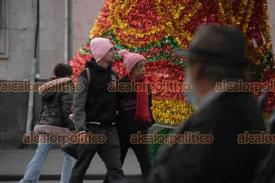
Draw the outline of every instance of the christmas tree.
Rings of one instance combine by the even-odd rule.
[[[217,24],[229,24],[237,27],[242,30],[247,39],[248,47],[247,53],[252,64],[253,81],[263,83],[275,79],[275,74],[273,66],[267,11],[267,4],[266,0],[138,0],[106,0],[95,24],[93,25],[86,43],[81,48],[77,54],[70,62],[73,68],[75,80],[83,69],[86,62],[92,58],[89,47],[89,41],[94,37],[105,37],[110,39],[118,49],[127,49],[142,54],[148,59],[149,63],[146,67],[147,72],[146,77],[152,84],[153,99],[153,115],[157,123],[172,126],[177,126],[191,115],[193,111],[192,107],[187,103],[182,92],[184,77],[185,58],[180,58],[173,56],[172,50],[176,48],[186,49],[192,38],[193,34],[199,25],[208,23]],[[275,93],[271,92],[265,105],[265,115],[270,113],[275,105]],[[117,57],[117,61],[112,68],[121,76],[125,75],[125,69],[122,62]],[[170,132],[166,128],[164,133]],[[166,84],[172,84],[174,88]]]

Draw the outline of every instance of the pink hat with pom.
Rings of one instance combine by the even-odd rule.
[[[144,61],[146,61],[146,58],[143,56],[139,54],[130,52],[127,50],[123,49],[118,52],[119,57],[122,58],[125,65],[128,73],[130,73],[134,67],[137,63],[143,60]]]
[[[90,47],[92,54],[96,61],[97,62],[101,60],[107,53],[112,47],[113,49],[113,45],[109,39],[101,38],[102,37],[98,37],[93,39],[92,39],[90,43]]]

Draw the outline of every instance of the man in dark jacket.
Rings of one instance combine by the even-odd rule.
[[[265,155],[267,150],[265,145],[245,144],[240,144],[240,138],[245,131],[255,134],[265,130],[263,120],[254,97],[248,91],[232,91],[232,82],[235,87],[240,86],[235,81],[244,80],[244,73],[248,64],[245,54],[246,46],[245,39],[240,31],[233,27],[226,26],[204,25],[198,29],[188,50],[180,53],[187,57],[186,80],[191,83],[192,88],[191,92],[187,93],[187,97],[197,109],[193,116],[183,124],[177,131],[176,144],[171,147],[163,147],[160,151],[159,157],[146,182],[151,183],[228,183],[237,182],[248,183],[252,182],[256,168],[261,160]],[[196,132],[200,132],[200,136],[206,135],[210,138],[206,141],[202,138],[198,141],[188,144],[180,143],[180,136],[187,132]]]
[[[112,45],[108,39],[100,38],[96,38],[91,41],[91,51],[95,59],[89,62],[88,62],[85,70],[79,75],[78,84],[84,85],[84,90],[76,93],[74,99],[73,106],[73,118],[76,130],[80,133],[80,139],[86,139],[87,132],[91,132],[88,135],[102,135],[106,138],[106,142],[100,142],[98,141],[84,144],[80,151],[78,159],[73,169],[70,183],[78,183],[82,182],[87,169],[96,152],[97,152],[106,165],[108,178],[110,183],[120,183],[125,181],[120,158],[120,149],[119,140],[116,128],[116,100],[115,93],[107,91],[109,83],[115,83],[116,76],[111,68],[114,61],[114,55],[115,51]]]

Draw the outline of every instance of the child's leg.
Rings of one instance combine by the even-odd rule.
[[[52,146],[52,144],[48,143],[38,143],[38,146],[33,158],[32,159],[27,166],[25,170],[25,174],[23,178],[20,182],[21,183],[37,183],[39,179],[40,174],[43,166],[43,164],[48,154],[48,153]]]
[[[140,143],[142,144],[131,144],[131,148],[132,148],[135,154],[140,165],[141,170],[142,172],[142,176],[145,177],[148,175],[150,170],[152,166],[150,155],[149,145],[144,143]]]
[[[63,183],[69,183],[70,178],[73,166],[74,166],[75,160],[75,159],[68,154],[62,150],[63,156],[64,157],[63,160],[63,166],[62,171],[61,178],[60,182]]]

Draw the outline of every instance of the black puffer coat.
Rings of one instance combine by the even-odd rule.
[[[61,91],[55,92],[51,91],[47,91],[42,93],[42,104],[43,102],[42,110],[40,115],[40,119],[37,123],[37,125],[49,125],[61,127],[68,128],[73,131],[73,123],[69,118],[70,113],[71,115],[71,108],[73,99],[72,92],[70,91]],[[65,87],[67,88],[72,88],[72,82],[70,81],[64,84],[68,85]]]

